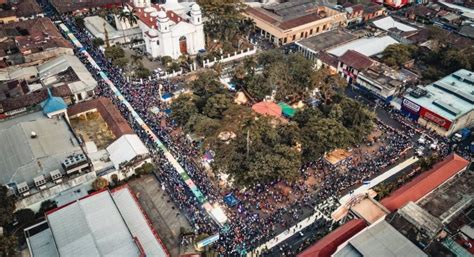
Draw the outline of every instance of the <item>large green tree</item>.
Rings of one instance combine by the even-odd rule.
[[[13,212],[15,208],[15,199],[13,195],[9,195],[9,192],[6,186],[0,186],[0,226],[4,226],[12,222],[13,218],[14,217]]]
[[[194,101],[194,100],[193,96],[183,94],[173,101],[171,105],[171,119],[172,119],[180,126],[184,126],[189,120],[191,116],[198,113],[198,110]]]

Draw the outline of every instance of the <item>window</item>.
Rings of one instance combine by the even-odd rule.
[[[304,36],[304,32],[301,32],[300,38],[303,38]]]
[[[296,37],[296,35],[293,35],[292,37],[292,41],[295,41]]]
[[[287,43],[287,38],[285,37],[283,42],[286,43]]]
[[[160,43],[158,39],[157,41],[157,45],[160,45]]]
[[[309,34],[312,35],[313,33],[313,29],[310,29],[310,30]]]
[[[320,28],[318,27],[317,26],[316,33],[319,33]]]
[[[200,18],[197,18],[197,22],[200,23]]]

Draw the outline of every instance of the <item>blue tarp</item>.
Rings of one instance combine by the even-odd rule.
[[[224,201],[227,205],[231,207],[236,206],[239,202],[239,200],[235,197],[233,193],[231,193],[227,194],[224,198]]]
[[[171,93],[166,93],[162,95],[162,99],[164,100],[168,100],[172,98],[174,95]]]

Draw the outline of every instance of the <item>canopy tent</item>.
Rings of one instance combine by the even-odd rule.
[[[278,104],[282,110],[283,115],[286,117],[290,118],[294,116],[296,112],[296,110],[294,108],[283,102],[281,102]]]
[[[276,103],[270,102],[260,102],[252,106],[252,108],[255,112],[260,114],[263,115],[267,115],[276,117],[280,118],[282,114],[282,108],[278,105]]]

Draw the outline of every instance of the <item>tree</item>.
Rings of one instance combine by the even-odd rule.
[[[132,28],[135,24],[138,24],[139,17],[135,14],[135,10],[134,7],[131,11],[126,8],[122,8],[119,12],[118,15],[119,20],[123,22],[127,22]],[[122,30],[124,40],[126,41],[125,29]]]
[[[57,208],[57,204],[56,201],[52,200],[46,200],[42,202],[39,210],[36,214],[37,217],[40,218],[44,217],[44,214],[49,211],[53,209]]]
[[[105,56],[110,59],[114,60],[125,57],[125,53],[124,51],[121,47],[114,45],[116,46],[111,46],[106,48],[105,51]]]
[[[9,194],[9,192],[8,188],[4,186],[0,186],[0,226],[4,226],[12,222],[14,215],[13,217],[13,212],[15,209],[15,200],[14,196]]]
[[[341,78],[337,75],[330,74],[328,69],[323,68],[313,72],[311,75],[309,90],[317,90],[318,93],[322,102],[328,104],[332,102],[335,95],[347,86],[347,82]]]
[[[4,257],[17,256],[17,254],[16,250],[18,242],[16,237],[14,236],[9,236],[3,235],[1,236],[0,237],[0,256]]]
[[[198,113],[198,110],[192,96],[186,95],[180,95],[179,97],[172,102],[171,107],[172,112],[171,113],[171,119],[175,121],[179,126],[183,126],[187,123],[191,116]]]
[[[237,35],[241,35],[243,33],[239,30],[240,28],[241,22],[244,18],[240,12],[245,6],[238,0],[228,0],[224,1],[218,0],[199,0],[198,3],[201,7],[204,15],[207,19],[204,24],[206,34],[209,40],[214,39],[225,41],[229,41]],[[246,27],[244,31],[248,31]]]
[[[99,177],[92,183],[92,186],[93,190],[97,191],[102,190],[107,187],[108,187],[108,182],[105,178]]]
[[[103,46],[105,42],[104,41],[102,38],[95,38],[92,40],[92,44],[96,47]]]
[[[162,65],[166,66],[173,61],[172,57],[168,56],[163,56],[162,55],[161,60]]]
[[[259,101],[263,100],[266,96],[271,95],[272,91],[272,87],[271,85],[262,74],[255,74],[254,76],[248,75],[250,76],[246,76],[243,82],[244,87],[252,97]]]
[[[392,44],[387,47],[382,53],[383,57],[383,61],[388,65],[394,67],[399,67],[401,66],[408,61],[412,59],[417,51],[417,47],[413,45],[397,44]]]
[[[74,19],[75,24],[80,28],[82,29],[85,28],[85,21],[83,17],[81,16],[75,16]]]
[[[206,104],[203,109],[203,114],[204,114],[211,118],[221,119],[223,116],[223,114],[233,103],[232,99],[228,96],[224,94],[217,94],[213,96],[212,96],[207,100]]]
[[[339,148],[351,145],[354,141],[349,130],[336,120],[327,118],[320,119],[310,119],[308,123],[303,127],[301,132],[302,136],[303,154],[303,159],[306,161],[314,161],[321,157],[326,152]]]
[[[130,60],[126,57],[122,57],[114,59],[112,63],[116,66],[120,68],[124,68],[128,65],[129,61]]]
[[[32,225],[35,221],[35,213],[30,209],[20,209],[14,213],[15,218],[21,226],[27,226]]]
[[[137,67],[134,72],[135,77],[140,78],[147,78],[152,75],[152,72],[148,69],[144,67],[142,66],[144,65],[141,65]]]
[[[167,71],[171,73],[171,72],[175,72],[180,70],[180,64],[176,62],[170,62],[172,63],[168,65]]]

